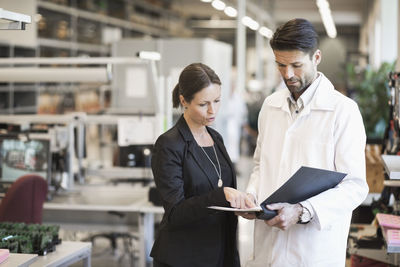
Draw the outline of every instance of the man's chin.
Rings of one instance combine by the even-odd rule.
[[[288,86],[287,84],[287,87],[291,93],[296,93],[300,91],[301,91],[299,87],[297,86],[290,85]]]

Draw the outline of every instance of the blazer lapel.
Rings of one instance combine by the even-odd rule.
[[[195,141],[190,143],[189,150],[193,156],[200,169],[204,172],[210,183],[210,184],[214,189],[217,188],[218,179],[215,170],[206,167],[211,165],[211,163],[207,161],[206,155],[203,155],[204,153]]]
[[[210,165],[211,164],[206,161],[205,155],[203,155],[199,154],[204,152],[201,149],[197,144],[183,116],[184,115],[182,115],[177,124],[179,130],[184,139],[187,144],[188,152],[192,154],[194,159],[199,167],[203,172],[206,176],[210,184],[214,189],[217,188],[217,184],[218,180],[214,177],[216,177],[216,172],[213,176],[213,172],[205,167]]]

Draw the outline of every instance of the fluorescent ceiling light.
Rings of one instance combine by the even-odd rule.
[[[234,8],[230,6],[229,6],[225,8],[224,11],[225,14],[230,17],[236,17],[237,15],[237,10]]]
[[[261,28],[260,26],[259,32],[260,34],[269,39],[271,39],[273,35],[272,29],[271,31],[269,28],[268,28],[264,26],[262,26]]]
[[[201,0],[201,2],[209,3],[213,1],[211,0]]]
[[[256,30],[259,28],[259,23],[251,18],[252,17],[244,16],[242,19],[242,23],[246,26],[255,31]]]
[[[211,4],[214,8],[221,11],[225,9],[225,5],[226,6],[224,2],[220,0],[214,0]]]
[[[322,21],[324,25],[327,35],[331,38],[335,38],[337,35],[336,27],[335,26],[331,12],[329,4],[327,0],[316,0],[316,2],[317,6],[318,6]]]
[[[161,54],[159,52],[151,51],[142,51],[138,52],[138,57],[142,59],[155,60],[157,61],[161,59]]]

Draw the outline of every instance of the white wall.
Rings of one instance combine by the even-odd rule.
[[[397,59],[399,48],[399,43],[400,43],[398,35],[399,27],[399,20],[398,18],[400,13],[398,0],[375,0],[373,1],[367,1],[369,7],[366,13],[365,22],[362,26],[360,38],[360,51],[369,55],[370,62],[373,67],[377,68],[384,62],[388,62],[390,63]]]
[[[398,41],[398,37],[397,37],[399,25],[398,24],[398,0],[380,0],[381,4],[380,14],[381,18],[381,41],[380,39],[381,47],[380,45],[381,62],[392,62],[397,59]]]

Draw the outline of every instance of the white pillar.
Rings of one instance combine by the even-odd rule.
[[[263,82],[264,78],[264,54],[263,56],[264,48],[264,37],[257,31],[255,31],[256,38],[255,42],[256,50],[256,62],[257,66],[256,71],[256,80],[259,82]],[[257,20],[260,22],[263,22],[262,21],[262,18],[261,20],[259,16]],[[262,25],[262,23],[261,23],[261,27]]]
[[[241,22],[246,13],[246,0],[237,0],[237,8],[238,12],[237,17],[236,43],[236,53],[237,75],[237,91],[240,95],[245,89],[246,75],[246,65],[245,67],[246,57],[245,55],[246,51],[246,30],[245,26]]]
[[[381,5],[380,6],[380,29],[381,37],[379,41],[380,43],[380,63],[387,62],[391,63],[398,58],[398,53],[398,7],[398,0],[380,0]]]
[[[400,72],[400,58],[399,60],[400,54],[400,22],[400,4],[398,4],[397,15],[398,22],[397,23],[397,35],[398,39],[397,44],[397,58],[396,71]]]

